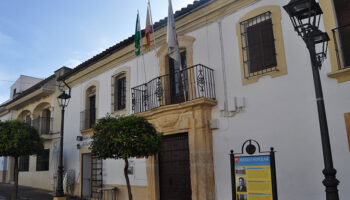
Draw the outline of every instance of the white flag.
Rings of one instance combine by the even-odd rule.
[[[182,70],[181,61],[181,57],[180,55],[178,41],[176,32],[175,21],[173,13],[172,5],[171,0],[168,0],[169,4],[168,9],[168,13],[167,32],[167,39],[169,55],[173,60],[174,58],[174,65],[179,65],[179,69]]]

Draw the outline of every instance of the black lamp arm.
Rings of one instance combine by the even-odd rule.
[[[68,93],[71,97],[71,87],[64,81],[66,80],[61,80],[61,83],[62,81],[64,85],[68,88],[68,92],[70,93]]]

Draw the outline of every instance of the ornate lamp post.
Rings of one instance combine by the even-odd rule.
[[[289,15],[293,24],[295,30],[304,41],[309,51],[312,64],[312,69],[316,94],[316,98],[317,104],[321,135],[323,155],[325,168],[323,171],[325,178],[323,182],[326,188],[326,200],[339,200],[338,190],[337,187],[339,182],[336,178],[336,171],[333,166],[332,156],[328,128],[322,89],[319,72],[323,61],[326,57],[329,38],[327,33],[320,31],[319,27],[321,16],[323,13],[319,4],[314,0],[291,0],[284,8]]]
[[[67,88],[69,89],[69,93],[67,94],[64,90],[64,86],[62,85],[59,86],[59,89],[63,92],[57,97],[59,105],[61,108],[61,124],[60,143],[59,159],[58,174],[58,181],[56,191],[56,197],[64,197],[63,182],[63,171],[64,173],[63,166],[63,145],[64,125],[64,117],[65,109],[68,105],[69,101],[71,97],[71,88],[63,81],[62,81]]]

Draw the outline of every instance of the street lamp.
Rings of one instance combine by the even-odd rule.
[[[69,89],[69,93],[67,94],[64,90],[64,86],[62,85],[59,86],[59,89],[63,92],[56,98],[58,99],[58,103],[61,108],[61,123],[60,142],[60,150],[59,157],[58,176],[58,181],[56,189],[56,197],[64,197],[63,182],[63,171],[64,173],[63,167],[63,143],[64,123],[64,117],[65,109],[68,105],[69,101],[71,97],[71,88],[64,82],[66,81],[62,81],[67,88]]]
[[[323,154],[325,168],[323,171],[325,178],[323,182],[326,188],[326,200],[339,200],[338,190],[337,187],[339,182],[336,178],[336,171],[333,166],[333,163],[329,135],[327,121],[324,103],[321,82],[319,72],[323,61],[326,57],[329,38],[327,33],[320,31],[319,27],[321,16],[323,13],[319,4],[314,0],[291,0],[284,8],[289,15],[293,24],[295,30],[304,41],[309,51],[312,64],[312,69],[314,81],[320,128]]]

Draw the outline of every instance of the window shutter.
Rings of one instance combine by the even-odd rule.
[[[248,54],[248,59],[249,73],[252,73],[276,66],[277,66],[275,48],[273,32],[272,24],[272,20],[269,19],[251,26],[247,27],[247,32]]]

